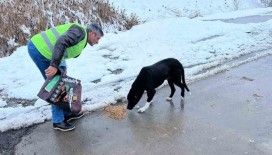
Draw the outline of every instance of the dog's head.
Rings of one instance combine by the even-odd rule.
[[[144,92],[144,90],[139,88],[135,87],[132,86],[132,87],[129,92],[127,96],[128,103],[127,108],[128,110],[132,110],[139,101],[141,98]]]
[[[129,92],[127,96],[128,103],[127,108],[128,109],[130,110],[134,108],[134,106],[138,103],[142,96],[144,92],[145,84],[146,86],[147,72],[145,67],[143,68],[142,68],[139,74],[133,83]]]

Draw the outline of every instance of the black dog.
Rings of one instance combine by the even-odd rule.
[[[174,84],[181,88],[181,96],[184,97],[184,87],[188,92],[189,90],[185,82],[184,71],[184,69],[182,65],[177,59],[172,58],[168,58],[163,60],[162,60],[150,66],[143,67],[140,72],[136,79],[133,83],[131,88],[127,96],[128,102],[127,109],[132,110],[137,103],[138,103],[144,92],[146,89],[148,98],[147,97],[147,102],[144,107],[140,108],[137,112],[144,112],[149,106],[156,92],[155,89],[159,86],[167,79],[169,85],[171,89],[171,93],[168,99],[169,100],[171,100],[175,92],[175,89]],[[182,84],[181,82],[182,79]]]

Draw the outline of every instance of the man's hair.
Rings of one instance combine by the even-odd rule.
[[[99,24],[93,23],[88,25],[87,24],[86,30],[89,34],[89,32],[94,32],[101,36],[105,35],[104,34],[102,30],[101,26],[97,25]]]

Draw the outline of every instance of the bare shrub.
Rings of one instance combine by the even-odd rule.
[[[124,27],[127,29],[131,29],[134,25],[138,25],[139,24],[139,20],[137,16],[135,15],[137,14],[131,14],[131,16],[129,18],[125,19],[125,22]]]
[[[0,23],[1,27],[0,32],[0,57],[6,56],[10,55],[15,48],[22,45],[25,45],[28,39],[33,35],[45,29],[50,27],[68,22],[77,22],[85,25],[92,22],[96,22],[102,25],[114,25],[120,30],[130,29],[134,25],[139,23],[139,22],[136,16],[137,15],[127,16],[121,11],[116,10],[110,5],[108,1],[104,0],[91,0],[87,1],[79,0],[53,0],[55,1],[47,0],[7,0],[0,4]],[[22,26],[26,27],[31,33],[26,33]]]
[[[272,0],[260,0],[264,5],[264,6],[268,7],[272,7]]]
[[[28,9],[32,7],[26,5],[29,4],[31,0],[24,0],[22,1],[11,1],[8,3],[2,3],[0,7],[0,24],[2,25],[0,30],[1,36],[0,46],[1,56],[6,56],[10,54],[16,47],[20,45],[25,44],[30,34],[25,34],[25,32],[20,28],[23,24],[31,29],[31,33],[34,33],[41,29],[44,29],[43,23],[45,22],[40,14],[39,10],[34,8],[31,11]],[[9,42],[10,40],[14,40],[14,44],[10,44]],[[36,21],[31,17],[33,17],[37,16]],[[25,3],[26,7],[23,6],[22,3]]]
[[[118,18],[118,14],[116,10],[110,7],[111,6],[107,4],[109,3],[104,3],[98,2],[97,5],[97,12],[103,23],[104,22],[114,23],[114,19],[117,18]]]
[[[233,0],[233,4],[234,8],[235,11],[239,9],[239,0]]]

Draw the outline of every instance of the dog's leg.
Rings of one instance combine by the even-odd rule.
[[[182,78],[184,74],[184,71],[182,67],[181,69],[177,70],[174,71],[174,75],[173,78],[174,84],[181,88],[181,95],[183,99],[184,97],[184,93],[185,89],[183,84],[181,82]],[[183,80],[185,80],[184,78]]]
[[[138,112],[141,112],[139,113],[143,112],[148,109],[150,105],[152,102],[151,100],[150,102],[146,102],[144,106],[142,108],[138,109]]]
[[[152,90],[147,90],[147,96],[148,96],[146,104],[141,108],[137,110],[139,111],[137,112],[143,112],[148,109],[150,105],[152,102],[152,100],[156,92],[154,89]]]
[[[156,90],[154,89],[150,90],[147,90],[147,98],[148,96],[147,101],[147,102],[151,102],[156,92]]]
[[[182,84],[180,80],[182,79],[179,78],[175,80],[174,83],[175,84],[179,87],[181,88],[181,95],[183,99],[184,97],[184,93],[185,89],[183,84]]]
[[[167,101],[171,101],[176,89],[175,89],[173,80],[171,79],[169,79],[167,80],[171,90],[171,92],[169,96],[169,97],[166,98]]]

